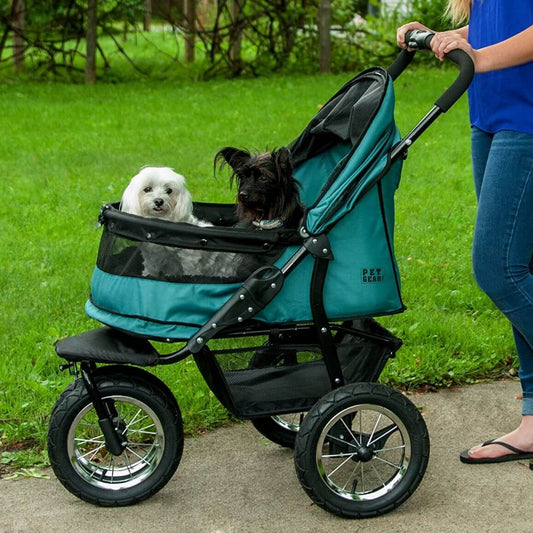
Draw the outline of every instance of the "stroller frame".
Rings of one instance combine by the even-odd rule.
[[[349,517],[370,517],[390,511],[408,498],[423,478],[429,455],[429,440],[425,424],[417,409],[404,395],[376,383],[387,360],[393,356],[403,343],[371,319],[330,320],[324,306],[323,293],[328,268],[333,257],[326,232],[310,236],[303,226],[298,233],[301,241],[295,253],[281,267],[265,266],[252,273],[226,303],[176,351],[161,355],[147,339],[108,326],[59,341],[56,346],[57,354],[68,361],[61,369],[68,369],[78,378],[61,396],[52,413],[49,436],[49,454],[55,473],[66,488],[81,498],[100,505],[127,505],[144,499],[163,488],[178,466],[184,446],[180,409],[172,393],[157,377],[137,367],[173,364],[192,355],[207,384],[223,405],[239,418],[250,419],[261,433],[277,443],[295,448],[296,469],[304,490],[319,505],[333,513]],[[311,323],[266,324],[252,319],[280,292],[285,278],[309,255],[314,259],[310,291]],[[390,163],[407,156],[407,150],[440,114],[447,111],[467,88],[474,72],[470,57],[457,49],[447,56],[460,67],[459,77],[428,113],[390,152]],[[255,338],[268,336],[267,343],[250,349],[254,354],[247,369],[222,370],[216,356],[235,350],[211,350],[207,344],[214,339]],[[130,428],[138,414],[129,421],[118,406],[131,404],[152,421],[159,439],[156,446],[140,437],[137,446],[150,448],[140,461],[132,466],[128,455],[132,439]],[[387,71],[395,80],[413,59],[414,52],[403,51]],[[82,439],[76,436],[91,409],[97,414],[93,426],[101,436]],[[378,472],[372,461],[386,452],[398,454],[391,471]],[[356,472],[369,464],[377,474],[376,486],[360,486]],[[340,355],[348,344],[350,354],[365,360],[349,374]],[[425,32],[411,32],[410,47],[428,48],[432,35]],[[319,353],[323,360],[301,363],[295,359],[297,352]],[[98,442],[98,449],[88,454],[76,442]],[[259,380],[277,385],[275,395],[257,386]],[[295,425],[285,422],[284,415],[295,413],[301,418]],[[93,458],[103,452],[112,458],[108,466]],[[346,483],[336,477],[346,464],[350,467]],[[128,464],[116,468],[120,474],[115,478],[115,462],[125,459]],[[373,421],[368,429],[363,429],[363,414]],[[326,465],[333,457],[341,462],[333,469]],[[379,185],[380,175],[368,186]],[[104,207],[102,217],[110,209]]]

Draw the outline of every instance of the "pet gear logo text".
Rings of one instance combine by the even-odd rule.
[[[382,268],[362,268],[362,283],[368,284],[371,283],[380,283],[384,281],[384,277],[383,273]]]

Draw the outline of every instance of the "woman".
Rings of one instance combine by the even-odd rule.
[[[521,0],[449,0],[447,10],[454,22],[469,21],[457,30],[436,33],[431,43],[432,50],[441,61],[447,52],[460,47],[473,59],[476,74],[469,90],[470,117],[472,128],[471,146],[474,181],[478,204],[473,246],[473,265],[476,281],[511,322],[520,365],[520,377],[523,394],[521,421],[517,429],[499,438],[488,441],[460,454],[464,463],[490,463],[533,458],[533,130],[533,2]],[[398,28],[397,43],[405,49],[405,33],[411,29],[428,29],[416,21]]]

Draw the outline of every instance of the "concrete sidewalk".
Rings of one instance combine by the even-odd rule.
[[[431,456],[425,478],[413,496],[395,511],[378,518],[362,520],[347,520],[335,517],[312,504],[300,486],[294,471],[292,452],[268,442],[248,422],[213,431],[202,437],[186,439],[183,460],[169,484],[151,499],[132,507],[114,509],[98,508],[77,499],[64,489],[49,470],[50,479],[0,480],[0,533],[65,533],[69,532],[122,533],[149,531],[156,533],[244,533],[331,532],[340,531],[374,533],[426,532],[449,533],[516,533],[533,531],[527,512],[533,508],[533,474],[526,463],[514,462],[492,465],[462,465],[457,454],[471,445],[500,436],[519,423],[520,403],[514,397],[521,392],[518,381],[502,381],[413,396],[411,400],[421,409],[427,423],[431,440]]]

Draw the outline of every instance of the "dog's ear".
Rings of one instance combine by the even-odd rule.
[[[136,175],[130,182],[124,191],[121,199],[120,206],[120,210],[124,212],[141,216],[142,214],[142,209],[140,204],[139,195],[139,182]]]
[[[293,176],[293,165],[291,153],[286,147],[273,152],[273,156],[281,186],[274,207],[274,211],[275,217],[271,218],[281,217],[289,227],[297,224],[301,217],[301,203],[298,189],[299,184]]]
[[[290,151],[286,148],[281,148],[273,153],[274,159],[276,165],[277,171],[279,176],[285,178],[291,178],[293,170],[293,166],[292,159]]]
[[[176,204],[173,208],[172,215],[172,220],[178,222],[182,221],[189,222],[192,216],[193,212],[193,206],[192,197],[188,189],[184,185],[185,181],[181,182],[181,181],[177,183],[178,187],[176,189],[177,196],[177,200]]]
[[[218,164],[222,167],[226,162],[235,172],[239,169],[250,160],[251,156],[249,152],[241,149],[230,147],[225,147],[218,152],[215,157],[215,165]]]

